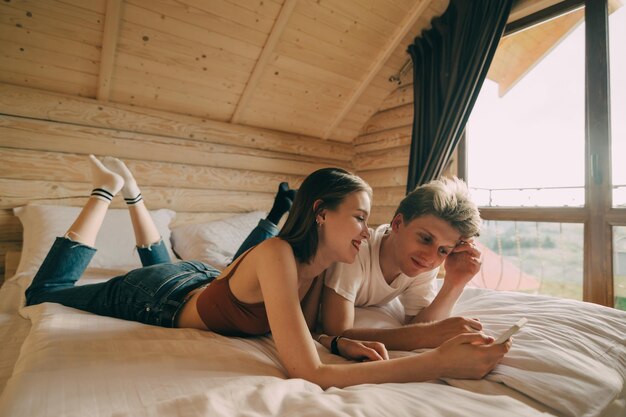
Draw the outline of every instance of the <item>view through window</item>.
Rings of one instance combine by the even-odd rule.
[[[504,38],[501,42],[466,128],[467,146],[467,180],[476,201],[483,207],[536,207],[538,211],[545,207],[583,207],[585,203],[585,44],[584,13],[582,9]],[[583,294],[584,224],[554,222],[504,221],[486,221],[480,239],[485,257],[482,270],[473,280],[474,285],[503,290],[514,290],[581,299]],[[626,38],[626,7],[610,11],[611,56],[612,157],[613,207],[626,207],[626,117],[626,55],[622,40]],[[626,297],[626,227],[613,227],[613,242],[616,307],[620,297]]]
[[[626,7],[621,7],[609,16],[609,34],[611,102],[612,165],[613,195],[613,207],[626,210],[626,122],[625,118],[626,112],[626,49],[623,44],[626,37]],[[615,307],[626,310],[626,226],[615,226],[613,230],[613,260]]]

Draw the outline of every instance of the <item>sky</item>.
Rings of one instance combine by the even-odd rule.
[[[468,182],[471,188],[583,187],[584,181],[584,23],[579,26],[502,97],[498,97],[498,85],[490,80],[486,79],[467,126],[468,144]],[[626,204],[626,45],[626,5],[609,16],[609,37],[611,76],[611,90],[613,183],[625,186],[614,195],[614,204]],[[556,191],[544,192],[545,205],[583,205],[585,200],[582,192],[569,189],[560,194]],[[542,195],[536,194],[526,196],[527,200],[538,200]]]

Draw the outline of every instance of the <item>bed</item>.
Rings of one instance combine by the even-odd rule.
[[[0,341],[2,348],[0,363],[0,416],[319,416],[509,416],[592,416],[615,417],[626,415],[626,312],[577,301],[467,287],[453,314],[480,318],[489,334],[499,333],[523,316],[529,322],[515,337],[513,348],[500,364],[483,380],[475,381],[446,379],[421,383],[365,385],[325,390],[302,379],[287,379],[270,336],[254,338],[227,338],[214,333],[185,329],[167,329],[98,316],[52,303],[23,307],[23,292],[36,271],[29,263],[28,256],[34,256],[32,241],[28,223],[34,220],[22,212],[20,218],[24,224],[24,249],[17,273],[0,288]],[[360,309],[357,313],[357,325],[396,326],[402,314],[397,303],[379,308]],[[125,269],[104,255],[109,264],[95,262],[79,283],[97,282]],[[208,228],[212,240],[217,230],[228,230],[228,222],[192,227],[196,231]],[[348,363],[317,344],[323,362]],[[176,236],[190,236],[189,228],[181,234],[174,228],[174,249],[178,255]],[[418,352],[391,352],[393,358]],[[243,220],[236,219],[230,226],[242,228]],[[42,214],[48,224],[53,216],[44,210]],[[159,226],[165,234],[168,222],[166,218]]]

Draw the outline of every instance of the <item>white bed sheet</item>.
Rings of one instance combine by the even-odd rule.
[[[469,416],[534,416],[538,415],[619,417],[626,415],[624,383],[626,376],[626,313],[586,303],[512,293],[498,293],[485,290],[467,289],[456,308],[455,313],[480,318],[488,333],[502,330],[522,316],[529,318],[529,323],[515,338],[514,347],[501,364],[486,378],[480,381],[449,380],[426,383],[363,385],[342,389],[332,388],[325,391],[316,385],[300,379],[287,379],[270,337],[249,339],[227,338],[213,333],[186,329],[166,329],[98,316],[50,303],[24,308],[20,311],[31,323],[14,368],[0,399],[0,416],[244,416],[322,415],[335,416]],[[362,324],[377,325],[393,324],[394,320],[379,310],[360,311],[359,319]],[[323,362],[345,362],[318,345]],[[5,302],[4,296],[12,291],[0,291],[0,306]],[[392,357],[413,354],[392,351]],[[95,273],[80,281],[103,277]]]

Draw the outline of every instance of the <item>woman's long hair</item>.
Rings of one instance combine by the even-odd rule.
[[[308,263],[317,252],[318,244],[318,230],[316,219],[320,211],[324,209],[334,210],[339,206],[346,196],[354,192],[361,191],[367,192],[371,198],[372,192],[371,187],[361,178],[341,168],[323,168],[312,173],[306,177],[298,191],[286,221],[278,236],[290,244],[298,261]],[[322,201],[314,210],[314,204],[318,200]]]

